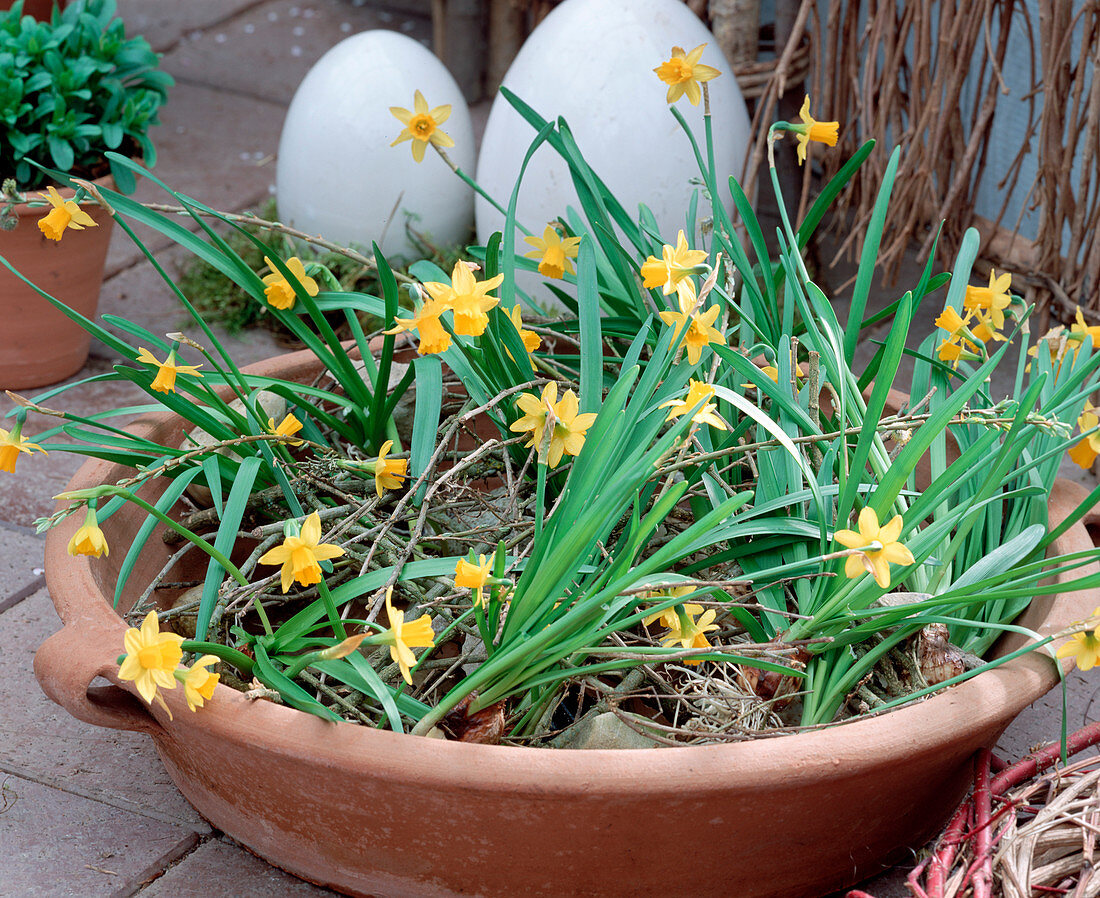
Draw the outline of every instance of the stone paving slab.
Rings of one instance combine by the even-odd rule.
[[[4,584],[0,594],[0,613],[11,603],[12,597],[23,595],[36,584],[42,586],[44,542],[42,538],[24,530],[6,527],[0,522],[0,583]],[[0,666],[4,658],[0,655]],[[0,684],[0,693],[4,689]],[[0,646],[4,641],[0,639]]]
[[[431,25],[429,17],[374,9],[337,0],[277,0],[247,10],[220,25],[189,33],[163,60],[162,67],[181,82],[206,84],[275,103],[288,104],[301,81],[315,62],[340,40],[363,31],[380,28],[396,30],[430,45]]]
[[[1059,738],[1063,705],[1062,690],[1056,687],[1030,706],[1016,718],[999,740],[996,752],[1002,759],[1012,762]],[[1066,726],[1069,733],[1100,719],[1100,669],[1084,673],[1076,669],[1066,677]],[[1078,758],[1100,753],[1100,748],[1095,747],[1080,754]]]
[[[136,887],[192,848],[200,838],[193,830],[137,814],[8,774],[0,773],[0,856],[4,875],[0,879],[0,895],[22,898],[95,898],[131,894]]]
[[[0,768],[23,778],[45,784],[204,833],[210,829],[171,782],[157,756],[151,739],[147,735],[93,726],[76,719],[46,697],[37,684],[32,667],[34,653],[44,640],[62,627],[45,588],[0,615],[0,709]]]
[[[157,52],[165,52],[172,49],[183,37],[198,29],[213,27],[230,19],[251,7],[262,5],[263,0],[187,0],[181,3],[170,0],[118,0],[118,14],[125,22],[127,35],[142,34]]]
[[[193,898],[222,898],[227,895],[236,898],[318,898],[336,895],[333,891],[307,883],[270,865],[227,838],[222,837],[207,841],[168,870],[159,878],[137,893],[144,898],[177,898],[183,894]]]

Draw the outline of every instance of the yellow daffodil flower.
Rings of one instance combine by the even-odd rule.
[[[814,119],[809,110],[810,106],[810,98],[807,94],[799,114],[803,124],[792,126],[798,144],[796,154],[800,165],[805,161],[807,153],[807,147],[810,142],[820,142],[831,147],[837,144],[839,133],[839,122],[821,122]]]
[[[898,515],[880,528],[876,512],[869,507],[863,507],[858,518],[858,532],[846,529],[836,531],[834,539],[846,548],[860,550],[859,554],[848,556],[845,565],[845,575],[850,578],[858,577],[865,571],[872,573],[879,586],[885,589],[891,585],[889,564],[910,565],[915,563],[912,552],[898,541],[903,525],[902,517]]]
[[[184,694],[189,708],[193,713],[203,706],[205,702],[211,699],[220,677],[218,673],[209,672],[208,668],[219,660],[215,655],[203,655],[186,672],[177,675],[184,686]]]
[[[260,558],[258,563],[268,565],[282,565],[281,576],[281,589],[285,594],[295,580],[304,587],[321,582],[322,571],[318,562],[344,555],[344,549],[334,544],[320,544],[321,528],[319,514],[315,511],[306,518],[298,535],[287,535],[282,544],[271,549]]]
[[[20,453],[30,454],[34,451],[38,451],[44,454],[48,454],[41,446],[26,439],[21,435],[21,422],[17,424],[10,432],[0,427],[0,471],[14,473],[17,459]]]
[[[991,310],[978,309],[973,312],[975,321],[970,327],[972,334],[984,344],[991,340],[996,341],[1007,342],[1008,337],[1000,333]]]
[[[1087,470],[1091,468],[1096,458],[1100,453],[1100,431],[1084,437],[1068,450],[1069,457],[1082,468]],[[1100,422],[1095,409],[1090,406],[1084,410],[1078,419],[1077,425],[1082,433],[1086,432],[1096,427]]]
[[[386,457],[393,445],[393,440],[386,440],[380,448],[379,455],[373,464],[373,471],[377,496],[381,498],[385,489],[399,489],[402,485],[402,481],[407,477],[408,459],[387,459]]]
[[[1100,628],[1099,628],[1073,634],[1070,640],[1060,647],[1055,654],[1057,658],[1073,657],[1078,668],[1083,671],[1088,671],[1100,662]],[[1100,607],[1093,611],[1093,618],[1100,617]]]
[[[938,357],[943,361],[950,361],[956,368],[960,358],[976,359],[980,350],[976,344],[967,338],[972,313],[968,312],[966,318],[961,317],[955,309],[948,306],[935,321],[936,326],[948,332],[948,336],[940,346],[938,350]]]
[[[586,431],[596,419],[596,413],[579,414],[579,401],[572,389],[566,390],[559,402],[557,398],[557,384],[549,383],[544,388],[540,398],[528,393],[521,393],[514,403],[525,415],[510,426],[510,430],[518,433],[529,432],[530,437],[524,448],[535,447],[539,455],[539,461],[554,469],[564,455],[577,456],[583,447]],[[546,429],[548,422],[553,422],[548,447],[546,443]]]
[[[278,271],[270,258],[265,256],[264,261],[272,272],[263,278],[265,296],[269,305],[280,310],[289,310],[296,304],[297,296],[291,283]],[[315,279],[306,275],[303,263],[298,257],[291,257],[285,261],[285,265],[308,295],[312,297],[319,293],[319,287]]]
[[[75,200],[64,200],[53,186],[49,186],[46,193],[40,194],[43,198],[47,199],[53,208],[42,218],[38,220],[37,224],[42,233],[49,239],[60,242],[66,229],[82,230],[86,227],[96,227],[97,224],[88,213],[81,209]]]
[[[981,310],[987,311],[995,328],[1000,331],[1004,326],[1004,310],[1011,305],[1011,297],[1008,291],[1011,286],[1011,274],[1006,272],[998,277],[994,269],[990,271],[989,287],[967,286],[963,302],[964,308],[974,312]]]
[[[674,103],[685,94],[692,105],[697,106],[701,98],[700,83],[709,81],[719,76],[721,71],[711,66],[700,63],[701,56],[707,44],[703,43],[686,54],[683,48],[674,46],[669,59],[653,69],[661,81],[669,85],[666,97],[667,104]]]
[[[182,365],[177,363],[175,349],[171,350],[165,362],[158,361],[147,348],[139,347],[138,361],[157,366],[158,371],[151,385],[152,390],[162,392],[174,392],[177,374],[189,374],[200,378],[204,376],[196,370],[203,365]]]
[[[392,605],[392,586],[387,588],[385,602],[390,627],[378,640],[379,644],[389,644],[391,659],[398,664],[403,678],[408,684],[412,685],[411,669],[416,663],[416,658],[411,649],[415,647],[430,647],[435,644],[430,615],[426,614],[414,621],[404,622],[404,610],[394,609]]]
[[[706,423],[720,430],[728,430],[727,425],[717,414],[715,404],[711,402],[715,395],[715,388],[706,382],[690,379],[688,393],[684,400],[670,400],[662,404],[661,408],[669,407],[670,411],[666,419],[670,421],[688,413],[698,404],[703,403],[692,415],[692,422],[697,425]]]
[[[717,630],[718,626],[714,622],[717,613],[713,608],[704,612],[701,606],[691,603],[675,607],[658,615],[652,615],[647,621],[660,617],[662,624],[668,628],[669,632],[661,638],[661,643],[666,647],[670,648],[678,644],[682,649],[710,647],[710,643],[705,634]],[[683,663],[694,666],[700,664],[702,660],[687,660]]]
[[[1075,323],[1070,326],[1069,339],[1074,345],[1074,357],[1075,357],[1086,336],[1091,338],[1094,351],[1100,350],[1100,326],[1089,326],[1085,323],[1082,311],[1078,305],[1076,309]]]
[[[1081,309],[1077,306],[1074,324],[1067,330],[1061,325],[1052,328],[1037,341],[1036,345],[1029,348],[1028,355],[1033,358],[1037,356],[1039,344],[1045,343],[1049,351],[1051,363],[1055,368],[1056,376],[1060,371],[1061,363],[1071,349],[1074,362],[1086,336],[1091,338],[1094,351],[1100,348],[1100,326],[1088,326],[1085,321]],[[1026,370],[1030,372],[1030,362]]]
[[[661,611],[655,612],[645,617],[642,622],[647,628],[655,622],[660,621],[663,626],[670,629],[678,625],[676,606],[672,606]],[[688,586],[672,587],[647,593],[646,598],[652,601],[664,600],[670,597],[678,597],[692,593],[696,587]],[[682,606],[689,615],[697,615],[703,612],[703,607],[693,603],[687,603]]]
[[[517,303],[508,313],[509,318],[516,329],[526,350],[529,353],[533,352],[539,348],[541,344],[541,337],[536,333],[523,327],[523,322],[520,307]]]
[[[405,127],[390,146],[394,146],[407,140],[412,140],[412,153],[414,160],[418,163],[422,161],[428,143],[438,147],[454,147],[454,140],[438,127],[450,117],[451,105],[447,104],[429,109],[427,102],[420,91],[416,90],[414,94],[414,107],[412,111],[401,107],[393,106],[389,107],[390,111]]]
[[[1073,656],[1078,668],[1083,671],[1087,671],[1093,668],[1100,660],[1100,638],[1094,630],[1086,632],[1074,634],[1067,643],[1057,650],[1056,654],[1058,658]]]
[[[521,393],[515,400],[516,407],[525,414],[510,426],[510,431],[519,433],[528,432],[530,436],[529,441],[525,444],[525,448],[542,446],[549,408],[545,399],[549,396],[556,400],[557,390],[556,384],[547,384],[544,388],[541,398],[530,393]]]
[[[84,523],[76,532],[69,541],[67,549],[69,555],[74,557],[80,555],[98,558],[109,555],[109,548],[104,534],[98,525],[96,511],[93,507],[88,506]]]
[[[407,331],[417,331],[419,339],[417,352],[421,355],[443,353],[451,346],[451,336],[442,325],[440,317],[448,307],[444,302],[433,299],[422,304],[412,318],[395,317],[396,326],[384,333],[395,334]]]
[[[581,237],[569,237],[562,239],[553,225],[547,224],[542,238],[527,235],[523,240],[536,248],[524,254],[528,258],[539,258],[538,270],[543,276],[554,279],[562,279],[565,273],[574,274],[575,270],[571,260],[577,258]]]
[[[664,295],[668,295],[677,289],[680,282],[685,278],[700,271],[707,258],[707,252],[700,250],[690,250],[682,229],[678,233],[676,248],[666,244],[662,247],[662,259],[650,255],[640,268],[643,279],[643,286],[647,289],[661,287]]]
[[[725,336],[713,326],[720,312],[719,305],[713,305],[704,312],[698,314],[695,286],[689,277],[679,282],[678,289],[680,311],[663,311],[659,313],[661,320],[674,329],[674,340],[679,339],[681,331],[686,327],[683,342],[690,365],[695,365],[699,362],[703,349],[711,343],[726,345]]]
[[[168,690],[175,688],[174,670],[182,659],[182,636],[169,632],[160,632],[157,611],[150,611],[144,620],[140,629],[130,627],[124,635],[124,644],[126,655],[119,668],[118,679],[134,682],[140,696],[148,705],[153,702],[158,687]]]
[[[519,303],[506,313],[516,330],[528,354],[532,370],[537,370],[534,360],[529,355],[541,346],[541,339],[537,333],[523,327],[522,317]],[[509,350],[504,348],[509,358],[514,358]]]
[[[454,584],[457,588],[467,588],[475,590],[474,605],[480,606],[484,603],[483,590],[491,573],[493,562],[493,557],[486,558],[485,554],[481,554],[477,565],[473,564],[465,559],[459,559],[456,564]]]
[[[423,286],[430,296],[445,308],[450,308],[454,314],[454,330],[458,335],[481,336],[488,324],[487,312],[499,303],[499,299],[487,295],[490,290],[494,289],[502,283],[504,275],[500,274],[486,281],[477,281],[470,267],[460,259],[453,268],[450,285],[439,282],[426,282]]]
[[[277,426],[273,417],[269,417],[267,424],[267,428],[268,432],[278,436],[291,437],[301,431],[303,427],[302,422],[292,413],[288,413]],[[288,444],[292,446],[299,446],[303,444],[304,440],[287,440]]]

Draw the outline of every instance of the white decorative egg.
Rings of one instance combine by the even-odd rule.
[[[459,87],[441,62],[417,40],[390,30],[373,30],[354,35],[332,48],[314,65],[298,89],[289,108],[281,136],[276,174],[278,213],[282,221],[311,234],[320,234],[335,242],[369,248],[373,239],[388,257],[420,258],[406,234],[406,223],[423,233],[437,246],[455,245],[467,240],[473,216],[473,192],[426,143],[409,140],[390,146],[406,127],[390,110],[392,106],[414,111],[414,93],[419,90],[430,109],[449,104],[452,112],[438,127],[455,142],[444,150],[453,162],[468,172],[474,164],[474,142],[470,114]],[[418,144],[424,151],[422,162],[415,161],[412,150]]]
[[[750,137],[750,121],[738,85],[712,34],[681,0],[567,0],[553,10],[528,38],[502,82],[546,120],[564,117],[585,159],[636,220],[639,202],[650,207],[666,241],[674,243],[677,231],[683,226],[699,169],[688,139],[670,111],[666,98],[668,87],[652,70],[670,58],[673,45],[689,51],[706,42],[701,61],[722,71],[709,85],[718,182],[725,185],[730,174],[739,175]],[[524,155],[537,133],[501,94],[497,96],[490,112],[478,160],[477,181],[486,191],[506,208]],[[517,220],[540,237],[547,222],[565,214],[567,204],[581,211],[566,162],[546,143],[537,150],[527,168],[517,207]],[[503,226],[503,216],[481,197],[476,198],[477,236],[482,243]],[[693,107],[683,96],[674,104],[687,120],[704,154],[703,103]],[[728,207],[733,202],[725,186],[721,197]],[[699,217],[710,214],[701,200]]]

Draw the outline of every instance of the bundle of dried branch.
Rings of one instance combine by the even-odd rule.
[[[829,4],[824,39],[814,43],[820,109],[843,123],[841,151],[824,160],[828,177],[867,139],[906,147],[894,190],[894,205],[910,212],[892,220],[881,257],[890,275],[913,240],[919,241],[922,256],[930,251],[937,224],[944,222],[939,250],[944,260],[954,257],[963,232],[972,225],[984,230],[986,261],[1014,272],[1014,287],[1024,287],[1031,302],[1053,301],[1056,316],[1072,318],[1075,305],[1100,310],[1100,247],[1092,238],[1100,218],[1100,186],[1097,182],[1097,153],[1100,146],[1100,1],[1051,0],[1039,4],[1038,35],[1024,0],[981,0],[967,5],[924,0],[902,4],[849,0]],[[1020,130],[1020,151],[995,186],[1007,197],[993,221],[977,218],[974,207],[980,184],[992,174],[987,167],[992,122],[1008,91],[1001,73],[1005,66],[1030,67],[1032,88],[1014,101],[1027,103],[1027,125]],[[886,154],[875,154],[862,168],[842,198],[852,214],[840,226],[848,234],[839,251],[856,249],[887,162]],[[1009,197],[1026,186],[1020,181],[1027,157],[1034,154],[1038,174],[1027,193],[1026,211],[1041,210],[1036,240],[1018,239],[1019,221],[1004,221]],[[1026,58],[1007,58],[1011,34],[1027,36]]]
[[[1100,894],[1100,876],[1094,874],[1097,835],[1100,831],[1100,759],[1093,756],[1068,766],[1055,766],[1061,754],[1061,744],[1056,742],[1008,767],[985,751],[977,757],[974,791],[950,822],[931,853],[908,875],[907,886],[916,898],[1031,898],[1045,894],[1092,898]],[[1072,755],[1100,742],[1100,723],[1092,723],[1067,737],[1067,755]],[[847,898],[872,898],[866,893],[854,889]]]

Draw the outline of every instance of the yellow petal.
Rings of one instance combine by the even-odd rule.
[[[316,546],[320,540],[321,534],[321,525],[318,512],[313,511],[305,520],[301,528],[301,539],[307,544],[311,546]]]
[[[834,535],[834,539],[843,546],[847,548],[858,548],[866,545],[866,541],[862,535],[852,530],[845,529],[836,531]]]
[[[877,515],[873,509],[866,505],[860,512],[858,519],[858,525],[860,533],[865,539],[878,539],[879,525]]]
[[[890,562],[901,565],[911,565],[916,562],[910,550],[900,543],[892,542],[886,545],[881,553],[881,557]]]
[[[903,521],[901,515],[895,515],[895,517],[879,529],[878,539],[884,544],[888,544],[897,542],[903,527]]]

